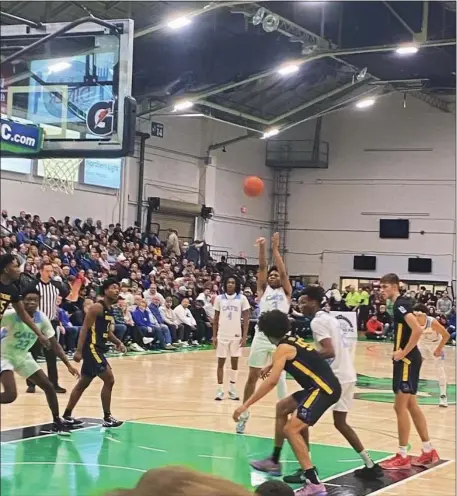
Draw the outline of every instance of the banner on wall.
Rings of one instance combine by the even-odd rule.
[[[343,312],[333,311],[329,313],[338,320],[342,334],[342,341],[344,346],[350,348],[352,354],[354,358],[357,344],[358,333],[357,332],[357,316],[356,312]]]

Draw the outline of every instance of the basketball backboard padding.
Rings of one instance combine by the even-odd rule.
[[[16,51],[15,58],[7,57],[1,67],[2,116],[17,122],[39,125],[45,131],[42,149],[35,154],[34,158],[47,158],[60,157],[77,158],[94,157],[117,158],[126,156],[131,153],[135,137],[136,113],[136,102],[131,96],[133,48],[133,20],[119,20],[95,22],[93,18],[84,18],[83,22],[43,24],[42,28],[35,28],[25,25],[2,26],[1,48],[9,53],[9,47],[26,46],[25,50]],[[17,157],[22,155],[10,152],[3,154]]]

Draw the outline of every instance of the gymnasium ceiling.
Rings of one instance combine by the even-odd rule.
[[[417,1],[373,2],[314,2],[310,1],[270,2],[106,2],[94,1],[78,2],[2,1],[0,10],[36,21],[51,22],[70,21],[90,14],[103,19],[134,18],[135,33],[133,93],[139,103],[141,115],[165,115],[171,113],[176,102],[193,101],[195,105],[185,113],[201,113],[260,133],[273,128],[285,129],[309,119],[345,108],[363,97],[380,96],[395,91],[409,93],[446,112],[455,112],[456,28],[455,2]],[[421,46],[417,54],[400,57],[395,51],[396,46],[413,42]],[[192,17],[192,23],[178,30],[167,28],[168,20],[182,16]],[[262,22],[268,16],[275,29],[268,33],[261,24],[253,25],[253,18],[260,8],[264,9]],[[294,61],[299,67],[298,72],[285,76],[278,75],[277,68]],[[2,17],[3,24],[18,23]]]

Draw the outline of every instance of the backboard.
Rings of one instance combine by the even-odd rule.
[[[0,86],[1,113],[1,156],[19,156],[41,158],[66,157],[116,158],[132,154],[135,132],[136,105],[131,96],[133,53],[133,20],[100,21],[96,19],[87,18],[69,23],[51,23],[36,27],[25,25],[1,25],[1,52],[2,57]]]

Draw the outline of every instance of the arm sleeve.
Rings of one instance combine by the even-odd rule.
[[[405,322],[405,318],[407,314],[413,313],[413,308],[411,302],[405,299],[400,301],[394,307],[394,316],[398,322],[402,322],[401,323]]]
[[[11,297],[10,303],[15,303],[19,302],[21,298],[19,289],[15,286],[12,286],[11,293],[10,295]]]
[[[45,337],[50,338],[54,336],[55,332],[50,321],[46,315],[44,313],[40,312],[40,320],[41,318],[40,328]]]
[[[329,330],[323,323],[316,319],[315,319],[311,321],[311,328],[313,335],[314,338],[318,343],[325,339],[330,338],[331,338],[331,334]]]
[[[243,295],[242,294],[241,301],[241,311],[243,312],[247,310],[250,310],[250,306],[249,302],[245,296]]]

